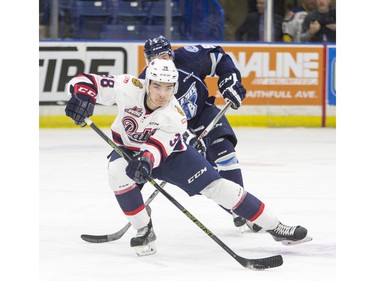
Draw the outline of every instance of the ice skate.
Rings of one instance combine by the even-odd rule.
[[[241,233],[243,233],[247,228],[247,227],[253,232],[259,232],[262,228],[256,224],[249,221],[244,218],[241,217],[234,213],[232,213],[234,226],[240,229]]]
[[[257,232],[258,232],[263,229],[258,225],[248,220],[246,220],[246,224],[249,229],[256,233]]]
[[[246,219],[243,218],[234,213],[232,213],[234,226],[239,229],[242,234],[245,231],[246,227]]]
[[[273,236],[274,240],[280,242],[285,245],[291,245],[303,243],[311,241],[312,239],[311,237],[307,236],[307,229],[301,226],[288,226],[283,224],[279,222],[278,226],[275,229],[266,231],[269,233]]]
[[[235,226],[236,227],[240,227],[244,225],[245,225],[246,221],[247,220],[243,218],[234,213],[232,213],[233,218],[233,222]]]
[[[153,230],[152,223],[150,219],[150,222],[146,226],[142,228],[137,231],[137,235],[131,239],[130,244],[131,247],[135,249],[137,255],[140,256],[151,255],[156,253],[156,247],[154,241],[156,240],[156,236]]]

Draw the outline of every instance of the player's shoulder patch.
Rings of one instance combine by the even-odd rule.
[[[136,78],[132,78],[132,81],[133,85],[141,89],[143,88],[143,83],[142,85],[141,81]]]
[[[182,110],[180,106],[175,105],[175,109],[176,108],[178,113],[183,116],[185,116],[185,114],[183,110]]]
[[[130,76],[129,75],[125,75],[124,78],[123,82],[126,84],[129,82],[130,78]]]
[[[184,48],[186,51],[195,53],[199,51],[198,47],[196,46],[185,46]]]

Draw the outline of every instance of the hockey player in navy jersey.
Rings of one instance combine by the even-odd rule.
[[[189,130],[185,133],[185,137],[189,140],[189,144],[193,144],[196,140],[195,136],[200,134],[215,117],[220,110],[214,104],[215,100],[215,96],[209,96],[208,88],[204,80],[208,76],[219,76],[218,87],[225,100],[232,103],[232,109],[238,109],[246,95],[246,90],[241,83],[241,75],[230,57],[220,46],[204,45],[196,45],[184,47],[173,50],[169,41],[164,36],[161,36],[146,40],[144,47],[144,53],[147,64],[154,58],[172,59],[174,62],[179,72],[179,87],[176,97],[185,113],[187,117]],[[216,125],[203,140],[197,149],[203,152],[206,158],[219,172],[222,177],[243,186],[243,180],[239,162],[236,156],[235,147],[237,143],[237,138],[226,117],[223,116]],[[232,213],[235,226],[240,227],[246,224],[252,230],[256,232],[261,229],[259,226]],[[144,79],[146,70],[144,70],[139,77]]]
[[[178,78],[179,74],[172,60],[154,59],[148,66],[144,81],[127,74],[112,76],[89,74],[80,74],[70,80],[67,87],[70,98],[65,109],[66,115],[73,119],[77,125],[85,126],[85,118],[93,115],[95,104],[111,105],[116,104],[118,108],[118,113],[111,127],[113,141],[128,154],[132,156],[132,160],[128,162],[114,151],[109,155],[108,172],[109,183],[122,210],[133,227],[137,232],[136,236],[131,239],[130,244],[139,256],[154,254],[156,250],[155,242],[156,238],[150,216],[147,212],[139,186],[147,182],[147,177],[151,176],[177,186],[183,190],[190,196],[201,194],[242,217],[254,222],[270,233],[275,240],[288,245],[310,241],[306,228],[299,226],[289,226],[282,224],[263,202],[245,190],[241,185],[223,178],[197,150],[185,144],[182,136],[187,128],[187,118],[180,106],[175,96],[179,86]]]

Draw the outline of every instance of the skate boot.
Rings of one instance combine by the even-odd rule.
[[[263,230],[261,229],[263,228],[258,225],[248,220],[246,220],[246,224],[250,230],[251,229],[254,233],[255,231],[255,233],[261,231],[259,230]]]
[[[136,236],[131,239],[130,242],[130,246],[134,248],[136,252],[137,255],[140,256],[151,255],[156,253],[156,247],[154,241],[156,240],[156,236],[153,230],[152,223],[150,219],[150,222],[144,227],[138,230]]]
[[[247,220],[243,218],[234,213],[232,213],[233,218],[233,222],[235,226],[236,227],[240,227],[244,225],[245,225],[246,221]]]
[[[273,236],[274,240],[280,242],[285,245],[292,245],[311,241],[312,239],[311,237],[307,236],[307,229],[301,226],[290,226],[284,225],[280,221],[278,225],[275,229],[266,231],[269,233]]]
[[[240,230],[241,234],[242,233],[245,231],[246,227],[246,219],[243,218],[234,213],[232,213],[233,218],[233,222],[236,228]]]
[[[253,232],[259,232],[262,228],[256,224],[249,221],[244,218],[241,217],[234,213],[232,213],[234,226],[240,229],[241,233],[243,233],[244,232],[246,228],[245,225]]]

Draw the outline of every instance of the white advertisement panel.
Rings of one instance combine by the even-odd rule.
[[[111,43],[107,42],[103,43],[97,42],[40,42],[39,49],[39,100],[41,104],[46,103],[54,103],[67,100],[67,96],[64,92],[65,86],[69,80],[79,73],[86,72],[100,74],[109,74],[138,73],[138,60],[137,51],[138,53],[137,43]]]

